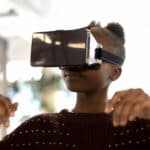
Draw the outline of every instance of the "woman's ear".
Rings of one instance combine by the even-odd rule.
[[[114,81],[118,79],[120,77],[122,70],[120,67],[116,66],[114,66],[112,72],[112,73],[110,77],[112,81]]]

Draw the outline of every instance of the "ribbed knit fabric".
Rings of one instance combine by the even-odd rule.
[[[126,127],[113,127],[112,122],[112,116],[102,113],[72,113],[62,111],[64,112],[52,114],[44,114],[36,116],[28,120],[21,125],[13,132],[5,137],[0,143],[0,150],[60,150],[109,150],[113,150],[117,149],[122,150],[135,150],[139,149],[144,150],[150,150],[150,121],[146,120],[139,119],[135,121],[131,122],[130,121]]]

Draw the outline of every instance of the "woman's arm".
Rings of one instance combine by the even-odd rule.
[[[136,118],[149,119],[150,119],[150,96],[147,94],[141,89],[127,89],[129,90],[120,91],[115,93],[111,100],[107,102],[105,112],[108,113],[113,112],[113,122],[114,126],[124,126],[126,125],[128,121],[132,121],[136,119]]]

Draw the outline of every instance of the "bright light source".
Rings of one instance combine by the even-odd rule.
[[[28,81],[33,79],[35,80],[39,80],[41,78],[42,74],[42,68],[32,68],[29,63],[30,62],[24,61],[10,61],[12,62],[8,62],[7,67],[7,79],[9,82],[13,82],[18,80],[23,81]]]

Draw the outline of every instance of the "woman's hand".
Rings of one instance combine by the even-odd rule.
[[[9,118],[10,116],[14,116],[14,114],[17,109],[18,103],[14,103],[14,105],[9,98],[5,96],[1,95],[0,96],[0,125],[4,125],[6,127],[10,126],[9,125]]]
[[[149,119],[150,119],[150,96],[145,93],[142,89],[130,89],[128,90],[120,91],[115,93],[111,100],[109,100],[106,104],[105,112],[108,113],[114,112],[113,113],[113,125],[116,126],[124,126],[126,125],[128,121],[132,121],[136,119],[136,118]]]

